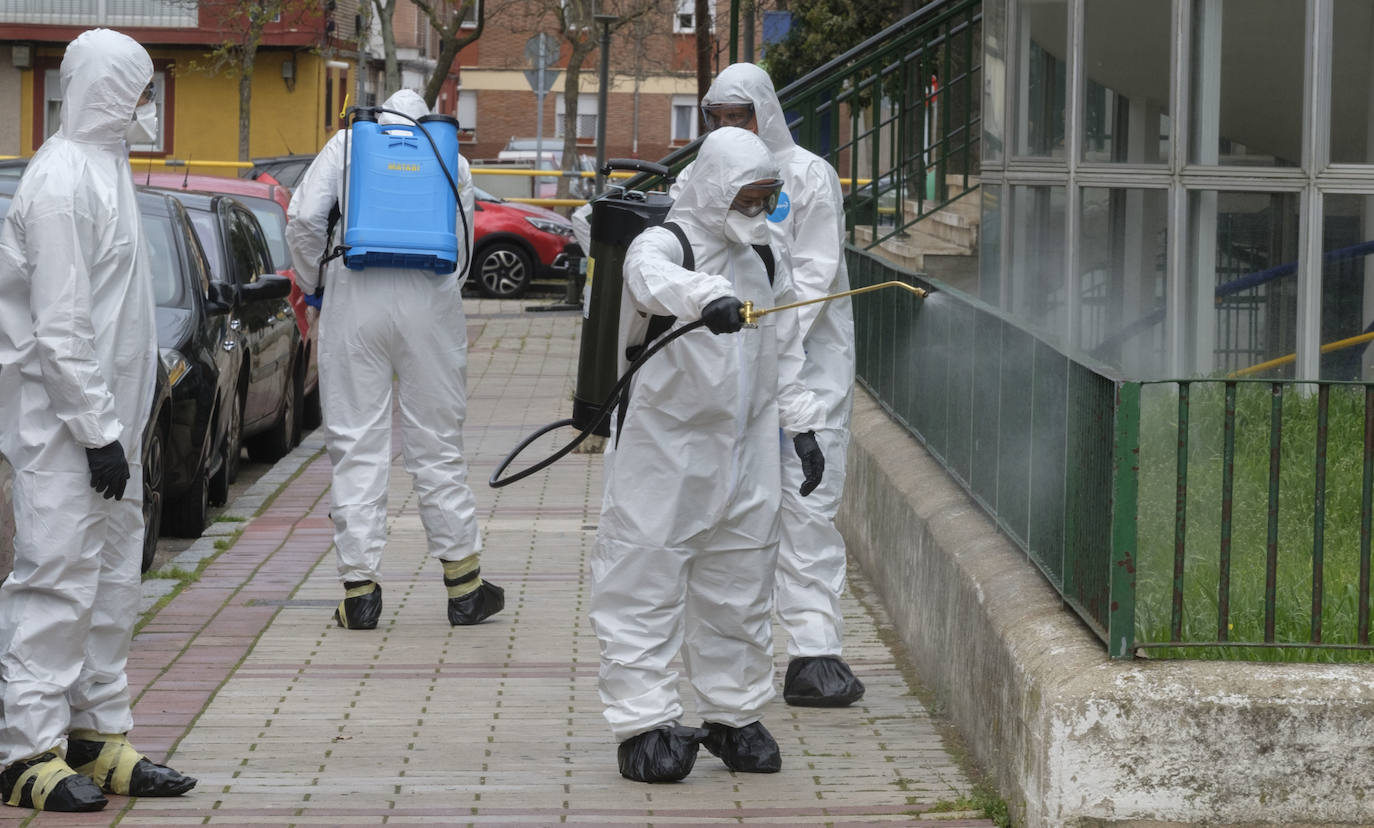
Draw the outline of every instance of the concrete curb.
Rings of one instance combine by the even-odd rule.
[[[1374,669],[1366,665],[1302,665],[1225,662],[1111,661],[1103,645],[1061,601],[1037,570],[946,473],[867,393],[856,393],[846,492],[837,521],[853,554],[877,589],[922,679],[1000,787],[1018,826],[1168,825],[1374,825]]]

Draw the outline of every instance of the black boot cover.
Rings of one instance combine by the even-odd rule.
[[[707,735],[705,730],[677,725],[665,725],[637,735],[620,743],[618,747],[618,764],[621,775],[630,780],[651,783],[676,782],[686,777],[694,766],[700,743]]]
[[[787,705],[813,707],[842,707],[852,704],[863,697],[865,688],[861,681],[855,677],[849,666],[838,656],[797,657],[790,661],[784,680],[783,694]]]
[[[123,734],[105,734],[82,730],[70,734],[67,755],[68,761],[78,772],[90,777],[107,793],[131,796],[160,797],[178,796],[192,789],[199,781],[169,767],[154,763],[135,749]]]
[[[0,792],[6,804],[19,807],[58,812],[85,812],[103,809],[108,801],[92,780],[76,772],[54,752],[45,752],[39,756],[12,764],[0,774]]]
[[[334,612],[334,619],[342,628],[358,630],[371,630],[377,627],[382,609],[382,588],[373,581],[351,581],[345,583],[346,595]]]
[[[738,728],[719,723],[704,722],[703,726],[709,733],[703,743],[707,750],[720,759],[731,771],[751,773],[775,773],[781,769],[781,758],[777,743],[760,721]]]
[[[474,554],[457,561],[442,560],[444,582],[448,592],[448,618],[452,626],[475,625],[504,609],[504,589],[481,579],[478,556]]]

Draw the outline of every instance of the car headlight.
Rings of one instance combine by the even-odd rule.
[[[169,385],[175,385],[181,377],[185,375],[190,369],[189,361],[178,351],[172,348],[160,348],[160,355],[164,368],[168,374]]]
[[[564,223],[542,218],[532,217],[527,216],[523,218],[537,229],[547,233],[568,237],[572,237],[573,233],[572,227],[570,223]]]

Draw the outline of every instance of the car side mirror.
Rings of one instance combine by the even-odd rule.
[[[293,282],[287,277],[275,274],[263,274],[255,282],[240,286],[240,294],[245,302],[255,302],[288,298]]]
[[[208,315],[228,314],[237,305],[238,297],[237,289],[233,286],[218,282],[210,282],[206,296],[205,308]]]

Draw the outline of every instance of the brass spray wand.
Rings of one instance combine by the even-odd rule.
[[[897,281],[886,282],[816,298],[764,309],[755,309],[751,301],[745,301],[741,310],[741,315],[745,326],[755,326],[758,319],[765,315],[784,310],[792,309],[812,304],[892,287],[900,288],[908,291],[923,299],[927,297],[929,292],[925,289]]]

